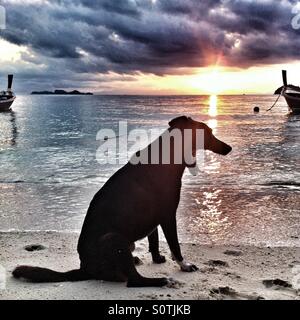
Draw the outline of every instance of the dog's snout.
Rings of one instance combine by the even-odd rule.
[[[211,145],[208,149],[218,154],[222,155],[226,155],[231,152],[232,148],[231,146],[220,140],[215,137],[214,138],[213,143]]]
[[[228,154],[232,151],[232,147],[226,144],[225,143],[224,151],[223,155],[227,155]]]

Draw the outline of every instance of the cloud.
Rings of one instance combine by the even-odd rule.
[[[21,67],[20,73],[29,76],[31,70],[37,82],[43,75],[71,86],[78,75],[103,75],[112,73],[121,75],[125,74],[133,76],[140,73],[153,73],[158,75],[179,74],[182,68],[186,70],[218,63],[225,65],[246,68],[255,65],[271,64],[276,62],[291,61],[299,58],[300,46],[299,31],[293,29],[291,25],[293,7],[298,1],[289,0],[260,0],[256,1],[244,0],[207,0],[203,1],[193,0],[126,0],[120,1],[64,0],[44,1],[32,0],[26,1],[6,0],[1,2],[7,12],[7,29],[2,31],[0,36],[13,44],[26,47],[32,54],[22,56],[23,62],[28,62],[27,68]],[[40,72],[36,69],[36,65],[44,65]],[[21,66],[15,63],[15,69]]]

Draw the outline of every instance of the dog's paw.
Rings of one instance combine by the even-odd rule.
[[[156,255],[152,255],[152,257],[153,263],[158,264],[164,263],[166,262],[166,258],[162,255],[158,254]]]
[[[181,282],[170,277],[171,278],[165,278],[166,282],[165,286],[169,288],[174,288],[178,289],[181,285],[182,287],[182,282]]]
[[[193,272],[198,270],[199,269],[196,265],[182,261],[183,262],[178,263],[180,264],[181,271],[186,272]]]

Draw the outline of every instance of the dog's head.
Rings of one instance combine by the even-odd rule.
[[[226,155],[232,150],[231,146],[220,140],[215,137],[212,132],[212,129],[204,123],[196,121],[189,117],[181,116],[174,119],[169,122],[169,127],[170,125],[169,131],[172,131],[174,129],[180,129],[184,133],[185,129],[186,130],[192,131],[192,142],[190,147],[192,152],[194,158],[198,149],[202,149],[209,150],[217,154]],[[202,132],[204,135],[204,140],[201,144],[197,142],[195,138],[198,130],[203,130]]]

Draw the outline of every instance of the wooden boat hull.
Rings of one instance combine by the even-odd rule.
[[[298,94],[292,94],[284,92],[283,95],[288,105],[291,112],[299,114],[300,112],[300,93]]]
[[[15,99],[15,97],[12,97],[12,98],[5,100],[0,100],[0,111],[6,111],[10,109]]]

